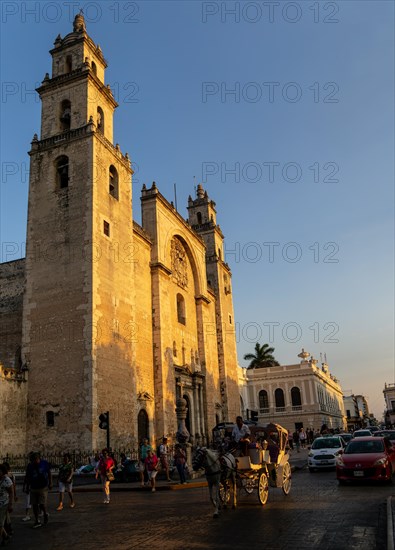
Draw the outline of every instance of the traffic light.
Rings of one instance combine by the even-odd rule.
[[[251,421],[256,422],[258,421],[258,411],[254,411],[252,410],[251,409],[250,414]]]
[[[109,424],[109,413],[108,412],[100,414],[99,419],[99,428],[101,429],[108,430]]]

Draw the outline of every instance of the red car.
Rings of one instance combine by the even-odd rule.
[[[338,457],[336,467],[337,478],[340,484],[354,480],[374,480],[391,482],[393,473],[395,470],[395,450],[392,446],[387,438],[379,437],[370,436],[353,439],[349,442],[343,454]]]

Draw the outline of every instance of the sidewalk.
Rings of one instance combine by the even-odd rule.
[[[198,488],[207,486],[207,482],[204,475],[197,478],[189,480],[186,485],[182,485],[176,480],[169,482],[159,479],[156,480],[156,487],[157,491],[181,490],[185,490],[193,488]],[[307,449],[300,449],[299,453],[295,450],[289,452],[290,457],[289,462],[290,462],[292,471],[302,470],[307,464],[307,457],[309,450]],[[151,490],[150,486],[146,485],[142,488],[139,481],[127,482],[129,483],[117,482],[111,482],[111,491],[133,491],[148,492]],[[80,483],[74,484],[73,491],[76,492],[97,492],[102,490],[100,482],[92,478],[86,479],[86,483],[84,484],[82,478],[77,478]]]

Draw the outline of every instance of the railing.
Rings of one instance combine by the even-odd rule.
[[[286,407],[276,407],[276,409],[275,409],[277,413],[282,413],[286,411]]]
[[[260,410],[260,414],[269,414],[270,410],[269,407],[265,407],[258,409]]]
[[[302,411],[303,409],[302,405],[297,405],[299,406],[292,406],[292,411]]]

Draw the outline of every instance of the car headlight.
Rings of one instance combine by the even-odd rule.
[[[379,459],[374,463],[374,467],[375,466],[387,465],[387,460],[384,456],[384,458]]]
[[[314,453],[310,452],[308,455],[308,457],[312,458],[313,456],[314,458]]]

